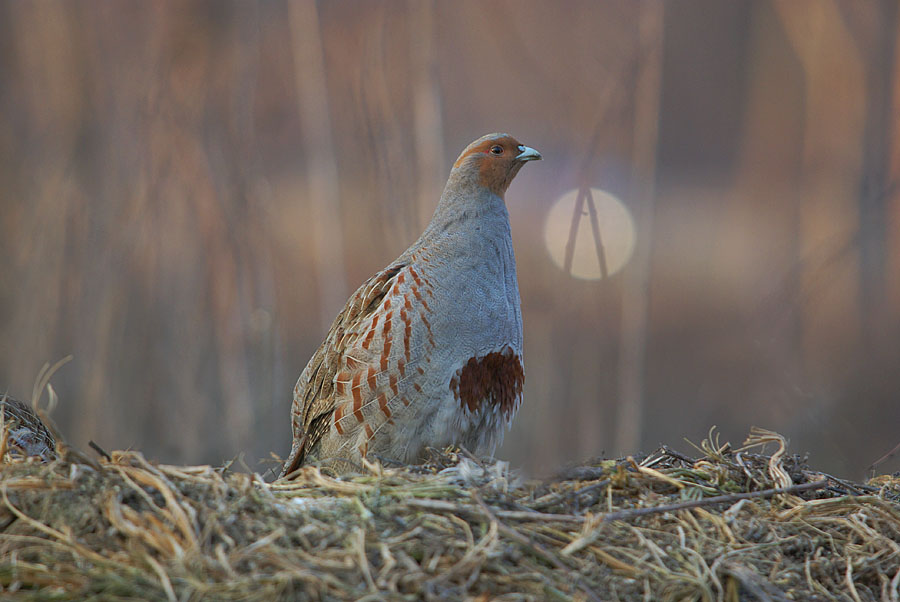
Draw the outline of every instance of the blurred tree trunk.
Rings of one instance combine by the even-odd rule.
[[[850,7],[845,13],[845,19],[853,25],[854,41],[862,49],[866,73],[866,117],[863,142],[863,159],[859,195],[859,247],[860,251],[859,304],[863,343],[868,349],[891,333],[883,327],[890,319],[886,295],[888,274],[888,209],[892,188],[889,166],[893,122],[895,114],[892,105],[895,66],[898,8],[895,0]]]
[[[445,163],[440,89],[436,71],[437,67],[434,45],[434,0],[410,0],[410,47],[414,127],[418,179],[417,186],[418,229],[424,229],[431,217],[442,191]]]
[[[889,158],[889,187],[886,193],[887,206],[885,219],[889,225],[888,233],[885,270],[887,279],[886,286],[886,302],[892,313],[891,318],[895,323],[900,322],[900,231],[900,180],[900,119],[893,119],[888,127],[890,135],[888,152]],[[895,36],[891,78],[888,92],[892,101],[889,108],[891,116],[900,115],[900,45],[897,45]],[[891,23],[884,25],[893,27],[895,33],[900,26],[900,14],[895,14]]]
[[[314,0],[289,2],[288,7],[298,104],[303,135],[304,161],[307,167],[307,176],[310,212],[309,218],[313,225],[314,248],[319,297],[319,320],[323,331],[327,331],[334,317],[346,300],[347,290],[340,212],[340,195],[337,166],[333,144],[329,103],[318,11]]]
[[[832,383],[851,367],[843,359],[857,350],[860,334],[858,285],[859,281],[859,255],[854,244],[859,228],[857,197],[862,165],[864,128],[866,123],[865,72],[863,58],[835,1],[796,2],[792,0],[780,0],[774,5],[788,39],[802,66],[805,104],[803,141],[799,172],[801,206],[799,239],[800,283],[803,307],[800,317],[802,321],[803,371],[810,382]],[[822,281],[827,272],[829,281]]]
[[[640,447],[643,427],[645,360],[649,299],[649,288],[655,195],[656,166],[662,63],[664,4],[657,0],[643,0],[639,17],[639,57],[635,94],[634,138],[632,156],[632,175],[631,194],[636,224],[636,247],[630,265],[624,270],[619,392],[619,408],[614,436],[614,449],[620,453],[633,453]]]

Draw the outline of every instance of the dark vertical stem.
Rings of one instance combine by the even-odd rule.
[[[571,274],[574,251],[579,224],[584,210],[584,200],[586,187],[581,187],[578,192],[576,197],[570,229],[565,251],[564,264],[564,270],[567,274]]]
[[[594,242],[602,277],[605,281],[608,277],[608,269],[605,255],[605,251],[602,240],[596,208],[590,188],[584,188],[584,193],[587,204],[592,230]]]
[[[874,343],[884,321],[887,255],[887,217],[889,197],[889,162],[892,128],[892,96],[894,87],[897,11],[896,1],[882,2],[879,8],[881,14],[875,31],[857,33],[863,35],[870,32],[877,40],[868,46],[872,51],[865,57],[867,74],[866,113],[863,147],[863,159],[859,199],[859,239],[860,258],[859,305],[863,344],[868,347]]]

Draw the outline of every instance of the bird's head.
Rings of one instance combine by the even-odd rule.
[[[520,168],[528,161],[542,159],[541,154],[534,149],[523,145],[507,134],[495,133],[483,136],[469,144],[456,161],[451,172],[451,180],[455,177],[470,181],[502,197]]]

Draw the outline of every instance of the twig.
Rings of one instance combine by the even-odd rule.
[[[874,472],[878,465],[891,458],[900,450],[900,442],[895,447],[885,454],[882,457],[875,461],[868,467],[874,477]]]
[[[102,448],[92,440],[87,444],[102,457],[108,461],[112,461],[111,456]]]
[[[746,499],[763,498],[781,494],[792,494],[810,490],[820,489],[826,487],[829,479],[822,479],[817,481],[786,487],[749,492],[717,496],[682,502],[651,507],[623,510],[609,513],[603,516],[603,522],[609,522],[619,520],[625,520],[645,515],[662,513],[725,503],[731,503]]]
[[[464,456],[476,463],[482,470],[486,469],[485,465],[482,459],[478,457],[463,446],[461,444],[459,447],[460,454]]]
[[[603,245],[595,203],[592,194],[590,187],[585,187],[584,192],[585,198],[587,205],[597,256],[601,271],[601,276],[605,281],[609,276],[605,250]]]
[[[843,488],[844,493],[850,493],[855,496],[864,495],[877,492],[879,488],[861,484],[854,485],[847,481],[836,477],[832,475],[818,471],[803,471],[804,476],[812,477],[815,476],[822,478],[826,478],[836,484]]]
[[[680,460],[692,467],[698,460],[691,458],[664,445],[661,448],[662,453],[667,456]]]
[[[602,480],[577,490],[572,490],[565,496],[567,497],[576,498],[581,495],[589,494],[599,489],[603,489],[611,484],[611,479],[604,479]]]
[[[579,524],[585,522],[583,517],[567,514],[555,514],[527,511],[498,510],[494,514],[498,517],[513,520],[544,522],[561,522]],[[411,498],[404,501],[405,505],[438,512],[446,512],[459,515],[478,515],[474,509],[468,506],[440,500]]]
[[[729,575],[738,581],[743,589],[748,593],[752,594],[754,599],[763,600],[770,600],[774,602],[790,602],[790,598],[786,597],[777,587],[770,583],[763,577],[752,570],[738,564],[727,564],[722,567],[725,574]]]
[[[561,556],[570,556],[590,545],[600,537],[603,525],[614,521],[631,519],[641,516],[670,512],[724,503],[730,503],[747,499],[769,497],[780,494],[791,494],[803,491],[824,488],[828,482],[826,478],[822,480],[793,486],[743,493],[717,496],[696,500],[664,505],[611,512],[603,515],[601,519],[595,522],[596,526],[588,533],[571,542],[561,550]]]
[[[570,275],[572,267],[575,245],[579,224],[582,216],[585,196],[585,187],[581,187],[577,194],[573,209],[573,215],[569,234],[566,245],[564,259],[564,272]]]

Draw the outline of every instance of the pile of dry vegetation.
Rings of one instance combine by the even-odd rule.
[[[98,462],[63,447],[60,459],[46,464],[6,456],[0,468],[0,582],[4,596],[13,592],[21,599],[370,599],[702,600],[897,600],[900,586],[900,479],[884,477],[865,485],[848,483],[808,468],[802,459],[785,454],[784,440],[775,433],[754,430],[743,451],[706,440],[693,458],[663,448],[643,457],[584,463],[546,481],[522,481],[501,462],[482,462],[462,452],[438,452],[425,467],[390,468],[371,464],[363,475],[338,479],[306,466],[295,481],[266,484],[259,476],[206,466],[172,466],[152,463],[136,452],[116,452]]]

